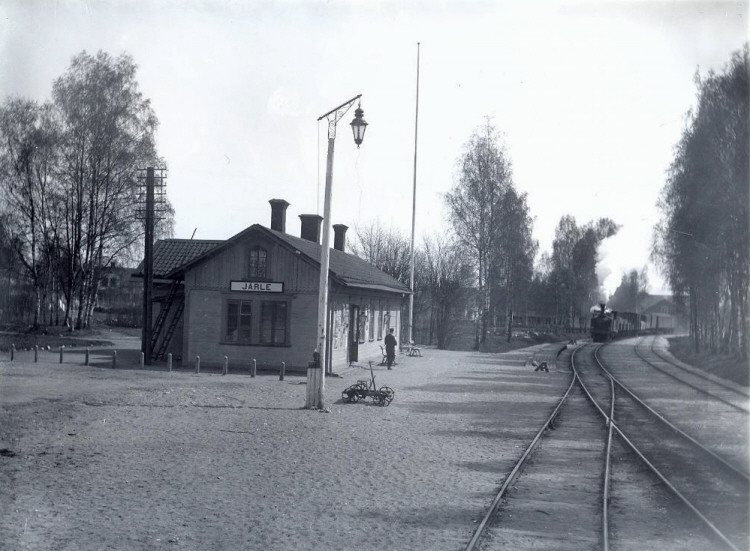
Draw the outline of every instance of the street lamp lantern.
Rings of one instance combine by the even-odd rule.
[[[363,111],[359,105],[355,112],[355,116],[350,124],[352,128],[355,144],[359,147],[362,143],[364,136],[366,128],[368,124],[363,117]]]

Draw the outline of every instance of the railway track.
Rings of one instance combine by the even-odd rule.
[[[572,377],[568,390],[506,479],[466,548],[488,550],[503,548],[608,549],[613,540],[617,549],[720,549],[748,549],[748,477],[743,471],[661,417],[611,374],[595,355],[600,346],[587,346],[577,349],[571,356]]]
[[[559,550],[598,549],[601,493],[598,488],[602,481],[601,464],[605,427],[592,411],[583,392],[576,383],[577,377],[573,373],[567,390],[505,480],[475,531],[466,550],[517,549],[546,546]]]
[[[683,369],[669,366],[664,362],[656,362],[643,351],[639,340],[631,339],[610,344],[601,350],[601,356],[612,374],[632,391],[636,393],[655,410],[708,447],[746,474],[750,473],[750,452],[747,445],[747,437],[750,426],[750,416],[743,406],[743,389],[732,390],[715,385],[711,377],[705,378],[693,368]],[[732,387],[724,381],[718,381],[727,387]]]
[[[689,512],[696,523],[703,528],[698,532],[713,541],[713,548],[748,549],[748,503],[750,486],[746,470],[716,453],[712,448],[678,427],[664,416],[660,414],[610,372],[597,355],[601,347],[593,347],[591,361],[577,371],[582,384],[589,387],[592,401],[598,404],[606,402],[608,398],[600,389],[614,383],[616,390],[616,406],[612,424],[618,437],[641,461],[660,484],[681,502],[682,506],[676,508],[666,521],[671,526],[677,526],[681,535],[681,528],[689,529],[692,525],[684,525],[683,515]],[[684,417],[695,413],[688,401],[681,412]],[[617,531],[617,516],[613,515],[613,528]],[[642,524],[630,523],[638,531],[642,530]]]
[[[653,368],[667,376],[672,378],[702,394],[710,398],[724,403],[728,406],[746,414],[750,414],[750,393],[738,385],[729,383],[707,373],[692,367],[687,366],[666,356],[655,348],[657,337],[644,337],[646,346],[643,346],[644,342],[640,337],[634,346],[636,355],[644,362]]]

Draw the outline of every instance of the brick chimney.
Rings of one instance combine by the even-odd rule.
[[[276,231],[285,232],[286,214],[286,210],[290,203],[282,199],[272,199],[268,201],[270,202],[272,211],[271,214],[271,229]]]
[[[321,229],[322,217],[318,215],[308,214],[301,214],[299,217],[301,221],[301,225],[300,238],[320,244]]]
[[[346,240],[346,233],[348,226],[341,224],[333,224],[334,236],[334,249],[345,252]]]

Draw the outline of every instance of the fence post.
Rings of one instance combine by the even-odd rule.
[[[223,375],[227,375],[228,373],[228,358],[225,354],[223,362]]]
[[[200,357],[198,354],[195,359],[195,372],[197,375],[200,371]]]
[[[64,359],[64,351],[65,347],[66,346],[62,345],[60,347],[59,359],[59,363],[62,364]]]
[[[284,380],[285,372],[285,362],[281,362],[281,368],[279,378],[280,382]]]
[[[117,350],[113,350],[112,357],[112,367],[115,368],[117,367]]]
[[[38,345],[35,345],[34,350],[34,362],[37,363],[38,361]]]
[[[89,365],[90,355],[90,347],[87,347],[85,353],[85,365],[87,366]]]
[[[256,375],[257,367],[257,363],[256,359],[253,359],[252,361],[251,374],[251,378],[254,378]]]
[[[172,370],[172,353],[169,353],[167,357],[167,364],[168,372],[171,372]]]
[[[15,349],[15,345],[13,344],[11,344],[10,355],[10,361],[14,361]]]

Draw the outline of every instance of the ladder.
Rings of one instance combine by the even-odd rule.
[[[155,348],[160,334],[167,317],[172,304],[175,298],[180,282],[179,280],[174,280],[169,293],[165,301],[163,301],[158,315],[153,326],[151,334],[151,350],[153,351]]]
[[[164,337],[160,344],[159,348],[154,357],[158,360],[163,358],[180,319],[184,309],[185,302],[183,298],[178,299],[176,310],[171,320]]]

